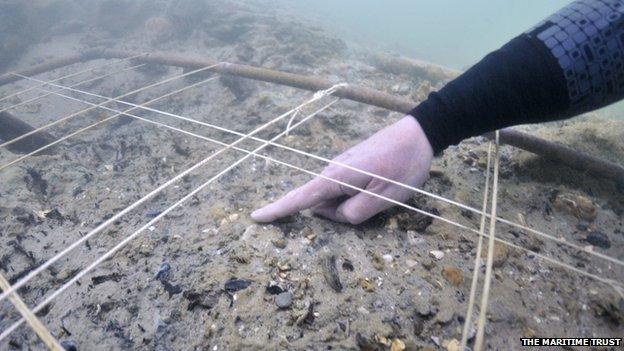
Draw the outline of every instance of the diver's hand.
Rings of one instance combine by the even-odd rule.
[[[336,161],[364,171],[416,187],[420,187],[427,179],[433,156],[432,148],[420,125],[414,117],[408,115],[397,122],[379,131],[364,141],[356,145],[334,159]],[[394,205],[390,202],[322,178],[318,177],[306,184],[290,192],[279,200],[255,211],[251,215],[254,220],[260,222],[270,222],[308,208],[317,214],[337,221],[358,224]],[[406,201],[412,194],[411,190],[396,185],[331,163],[322,173],[322,175],[383,196],[402,202]]]

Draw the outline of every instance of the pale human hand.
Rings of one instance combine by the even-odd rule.
[[[408,115],[395,123],[379,131],[364,141],[352,147],[333,160],[364,171],[415,187],[420,187],[427,180],[433,156],[433,150],[423,130],[415,118]],[[291,191],[279,200],[253,212],[251,216],[256,222],[270,222],[308,208],[311,208],[314,213],[336,221],[358,224],[380,212],[393,206],[392,202],[362,192],[322,178],[317,177],[306,184]],[[333,164],[331,164],[323,170],[322,175],[397,201],[404,202],[412,195],[413,191],[385,181]]]

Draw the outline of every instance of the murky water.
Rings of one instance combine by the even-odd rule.
[[[428,61],[458,69],[466,69],[491,51],[497,48],[570,2],[566,0],[508,0],[502,1],[480,0],[469,1],[457,0],[428,1],[422,0],[393,0],[389,1],[369,0],[277,0],[279,4],[290,8],[296,16],[314,22],[335,35],[354,44]],[[598,111],[602,114],[612,118],[624,118],[624,103],[618,103]]]
[[[369,0],[346,0],[342,1],[322,0],[282,0],[301,15],[315,21],[344,38],[362,45],[395,52],[459,69],[469,66],[490,51],[495,49],[569,2],[565,0],[510,0],[502,1],[480,0],[471,1],[453,0],[432,1],[418,0],[393,0],[389,1]]]

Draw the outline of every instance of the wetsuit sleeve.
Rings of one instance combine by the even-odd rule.
[[[573,2],[528,31],[516,37],[499,49],[487,55],[479,62],[414,108],[410,113],[419,121],[436,153],[467,138],[512,125],[541,122],[566,118],[605,106],[624,97],[624,0],[581,0]]]

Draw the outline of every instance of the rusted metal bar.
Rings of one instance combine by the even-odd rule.
[[[611,179],[621,184],[624,184],[624,167],[617,164],[573,149],[565,145],[557,144],[529,134],[509,129],[500,130],[500,141],[505,144],[512,145],[519,148],[539,155],[550,160],[562,163],[566,165],[596,177],[603,177]],[[486,133],[485,138],[494,139],[494,133]]]
[[[462,73],[461,71],[425,62],[404,58],[391,56],[384,54],[371,54],[365,58],[374,66],[383,71],[394,74],[405,74],[410,76],[419,77],[429,80],[434,84],[454,78],[458,76]]]
[[[619,165],[584,153],[516,130],[505,129],[500,132],[501,142],[508,144],[583,171],[595,176],[608,178],[620,183],[624,182],[624,167]],[[230,63],[222,63],[213,69],[220,74],[226,74],[299,88],[312,91],[327,89],[336,83],[322,78],[306,76],[240,64]],[[373,89],[359,86],[350,85],[345,87],[341,87],[333,94],[339,97],[398,112],[407,113],[415,106],[415,102],[405,98],[399,97]],[[45,64],[33,67],[19,73],[26,76],[37,74],[66,65],[98,58],[125,58],[137,55],[136,53],[122,50],[95,50],[79,55],[75,55],[51,61]],[[220,63],[217,61],[204,58],[194,58],[165,53],[152,53],[134,59],[138,62],[175,66],[190,69],[197,69]],[[0,75],[0,85],[18,80],[14,75]]]
[[[91,50],[82,53],[54,59],[39,65],[33,66],[27,69],[17,72],[26,76],[30,76],[39,74],[56,69],[66,66],[95,59],[102,58],[102,50]],[[0,86],[5,85],[22,79],[9,73],[0,75]]]

